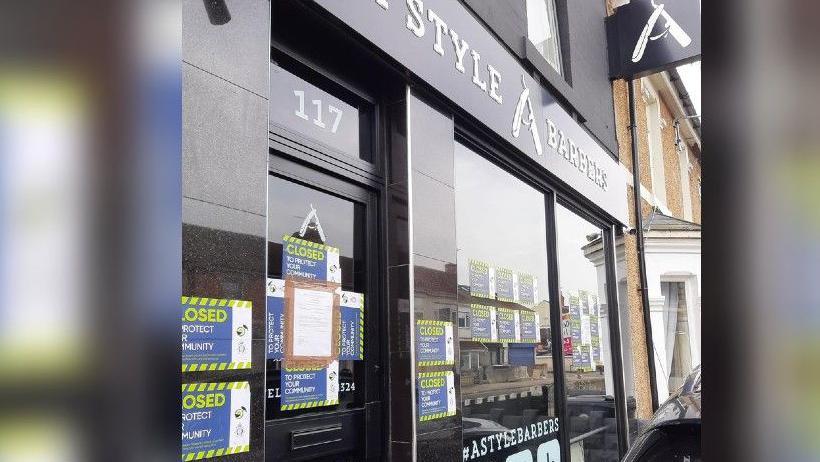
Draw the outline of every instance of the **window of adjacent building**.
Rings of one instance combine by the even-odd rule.
[[[663,355],[660,372],[670,394],[679,389],[693,369],[688,312],[688,306],[684,282],[661,282],[661,292],[664,298],[663,315],[664,336]]]
[[[570,434],[572,460],[589,461],[618,460],[618,444],[614,397],[615,391],[610,344],[610,332],[606,285],[606,265],[603,251],[602,230],[561,205],[556,208],[556,232],[560,282],[563,342],[559,353],[564,362],[568,414],[564,420]],[[634,413],[635,404],[633,399],[630,404]]]
[[[529,39],[552,67],[560,74],[562,74],[561,54],[555,2],[557,0],[526,0],[526,6],[527,10],[528,34]]]
[[[665,206],[667,202],[665,172],[664,167],[665,167],[662,142],[662,121],[660,107],[660,101],[656,92],[652,86],[647,80],[643,80],[644,99],[646,103],[646,109],[647,131],[649,151],[651,180],[652,191],[656,198]]]
[[[458,337],[460,349],[461,391],[465,460],[513,460],[506,457],[525,451],[535,454],[550,454],[554,461],[559,457],[558,426],[555,398],[553,357],[561,354],[560,346],[552,346],[549,340],[548,259],[544,195],[457,142],[455,152],[455,186],[458,300]],[[511,430],[518,435],[529,435],[520,444],[499,446],[495,437]]]
[[[690,167],[688,147],[682,142],[682,147],[678,152],[681,175],[681,187],[683,207],[683,218],[688,221],[693,221],[693,210],[692,203],[693,199],[690,188]]]

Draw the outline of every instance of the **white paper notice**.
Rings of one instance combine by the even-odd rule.
[[[294,293],[293,356],[331,356],[332,331],[333,323],[332,317],[333,309],[333,293],[324,291],[316,291],[295,288]]]

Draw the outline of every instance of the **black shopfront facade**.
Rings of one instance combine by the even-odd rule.
[[[615,460],[626,450],[635,404],[624,384],[622,326],[617,279],[622,265],[613,244],[627,218],[626,175],[607,147],[586,130],[568,100],[545,86],[536,66],[523,61],[487,27],[468,4],[451,0],[269,1],[269,9],[227,1],[228,22],[200,4],[185,5],[190,47],[185,47],[185,161],[183,165],[183,294],[252,302],[252,365],[248,370],[183,372],[183,383],[248,381],[250,392],[249,449],[222,457],[231,460],[450,460],[503,461]],[[296,376],[273,351],[273,310],[289,276],[293,241],[328,252],[326,277],[343,296],[361,300],[360,329],[350,352],[343,346],[321,380],[326,400],[289,404],[305,390],[294,386]],[[270,32],[265,63],[259,64],[265,31]],[[222,69],[206,69],[209,61],[225,60]]]

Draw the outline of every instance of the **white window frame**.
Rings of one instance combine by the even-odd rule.
[[[662,131],[665,125],[665,121],[661,118],[660,101],[657,91],[647,78],[641,79],[643,98],[646,104],[646,111],[647,131],[649,154],[652,192],[657,202],[665,208],[667,208],[667,202],[665,168],[662,138]]]
[[[525,0],[526,4],[527,20],[527,37],[536,47],[550,65],[558,74],[563,76],[563,64],[561,44],[561,36],[557,21],[557,15],[556,0]],[[547,55],[542,44],[546,42],[537,43],[532,39],[534,35],[531,29],[533,22],[531,21],[532,13],[538,8],[542,8],[541,3],[546,9],[548,32],[554,38],[555,46],[555,58],[554,63]],[[538,2],[537,7],[533,2]]]

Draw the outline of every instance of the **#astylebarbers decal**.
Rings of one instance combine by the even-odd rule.
[[[530,75],[518,58],[510,53],[462,3],[449,0],[376,0],[361,2],[340,2],[336,0],[314,0],[320,5],[440,92],[501,137],[621,222],[628,221],[625,173],[613,158],[575,118],[558,104],[556,98]]]
[[[339,252],[338,248],[305,240],[288,235],[283,235],[283,242],[282,266],[285,277],[293,276],[301,278],[341,283],[341,270],[339,260]]]
[[[250,428],[250,390],[248,382],[230,382],[228,383],[195,383],[182,385],[182,426],[181,439],[182,461],[190,461],[246,452],[250,450],[249,438]]]
[[[498,342],[496,309],[492,307],[474,304],[470,308],[471,313],[470,320],[471,340],[481,342]]]
[[[418,366],[431,366],[450,365],[454,364],[454,349],[453,326],[452,322],[429,320],[416,320],[416,330],[415,334],[416,346],[415,356]]]
[[[543,420],[537,422],[488,435],[485,434],[472,438],[465,431],[462,461],[501,462],[526,461],[535,462],[560,462],[560,446],[557,438],[559,429],[559,419],[556,417]]]
[[[251,347],[252,303],[247,301],[182,296],[181,301],[182,321],[181,330],[182,372],[236,369],[249,369],[251,365]]]
[[[420,422],[435,420],[455,415],[456,411],[456,399],[454,381],[454,373],[451,371],[443,372],[424,372],[418,373],[417,382],[418,418]]]

